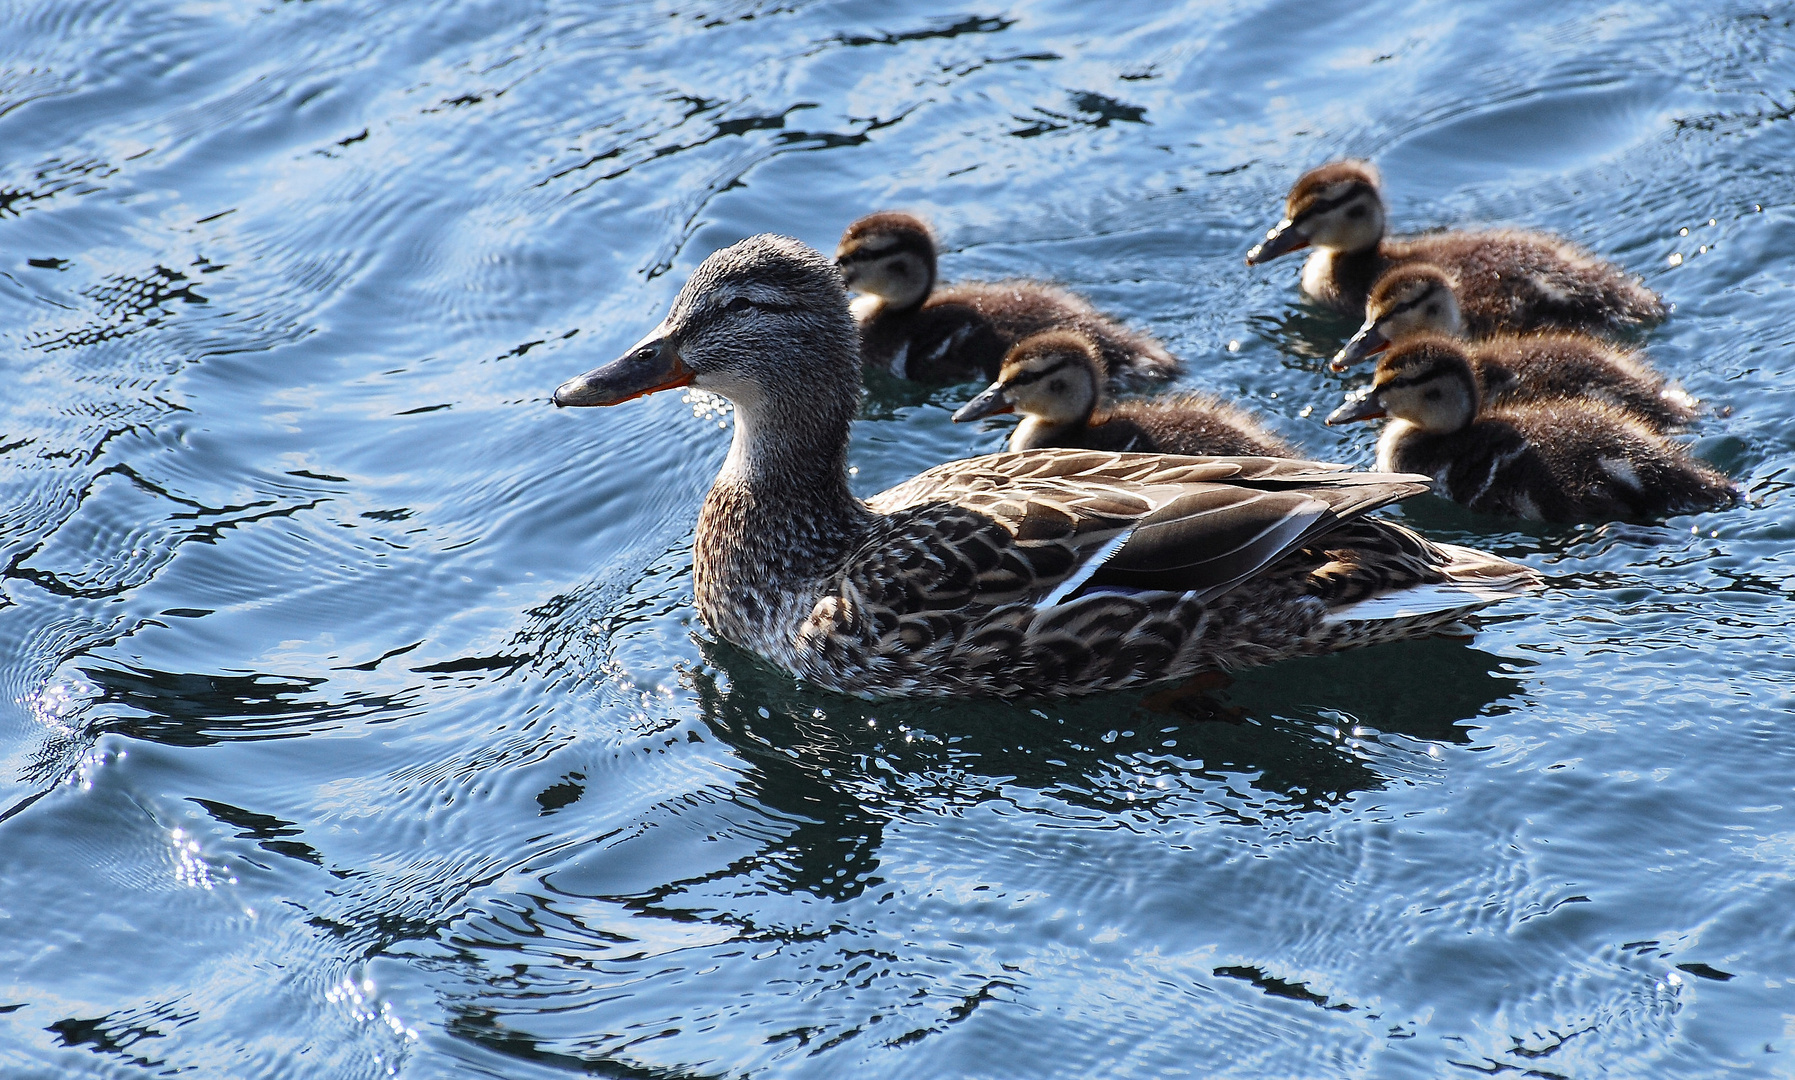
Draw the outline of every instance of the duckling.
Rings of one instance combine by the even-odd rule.
[[[1147,401],[1126,401],[1096,413],[1106,383],[1099,347],[1082,332],[1062,330],[1039,333],[1019,341],[1006,355],[996,382],[952,416],[957,423],[1012,411],[1024,415],[1008,442],[1009,451],[1019,451],[1047,447],[1074,447],[1095,450],[1203,455],[1301,457],[1298,451],[1269,432],[1250,414],[1204,394],[1187,394]]]
[[[1588,335],[1566,331],[1544,331],[1527,335],[1501,334],[1463,345],[1477,375],[1485,405],[1495,407],[1522,402],[1567,398],[1588,398],[1626,410],[1660,433],[1684,428],[1695,419],[1697,402],[1650,367],[1639,352],[1621,348]],[[1365,322],[1329,365],[1335,372],[1422,332],[1462,338],[1467,325],[1450,275],[1429,262],[1400,263],[1379,278],[1367,301]]]
[[[1553,522],[1654,518],[1713,509],[1733,503],[1740,494],[1731,480],[1659,436],[1626,412],[1600,403],[1569,399],[1484,409],[1472,363],[1459,343],[1438,335],[1425,335],[1404,340],[1381,357],[1372,388],[1362,396],[1351,397],[1326,419],[1329,425],[1392,416],[1378,443],[1378,468],[1432,475],[1438,493],[1479,511]]]
[[[709,255],[681,290],[664,320],[621,357],[557,387],[556,406],[610,406],[687,384],[731,398],[736,423],[730,449],[698,513],[693,542],[693,595],[698,616],[713,633],[822,688],[869,697],[982,695],[1008,698],[1090,694],[1440,632],[1481,607],[1539,588],[1534,571],[1484,552],[1430,541],[1396,523],[1367,515],[1426,489],[1425,478],[1358,473],[1339,465],[1258,457],[1197,457],[1046,448],[950,461],[863,501],[849,487],[849,433],[862,401],[857,334],[839,272],[821,254],[791,238],[761,235]]]
[[[1437,264],[1454,275],[1469,331],[1475,337],[1495,332],[1558,329],[1610,332],[1658,322],[1666,312],[1658,295],[1613,265],[1554,235],[1511,229],[1435,233],[1399,238],[1386,237],[1386,214],[1377,170],[1366,161],[1342,160],[1320,166],[1301,176],[1287,197],[1285,216],[1245,258],[1251,266],[1312,245],[1316,249],[1303,266],[1302,287],[1314,300],[1348,314],[1361,314],[1373,282],[1390,267],[1420,259]]]
[[[932,231],[920,218],[900,212],[880,212],[861,218],[846,229],[837,250],[837,261],[849,289],[861,294],[851,308],[860,327],[862,360],[900,377],[929,382],[952,382],[975,376],[995,378],[1007,349],[1023,337],[1057,327],[1079,329],[1098,343],[1107,374],[1164,378],[1176,372],[1179,362],[1158,341],[1113,322],[1080,296],[1053,285],[1023,280],[943,285],[937,284],[937,247]]]

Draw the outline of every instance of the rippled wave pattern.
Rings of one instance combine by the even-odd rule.
[[[1795,1074],[1795,661],[1794,438],[1795,26],[1778,4],[1443,3],[926,6],[765,2],[568,4],[24,0],[0,10],[0,904],[0,1077],[660,1077],[1727,1077]],[[1475,642],[1415,642],[1251,672],[1225,686],[1061,704],[867,704],[820,693],[707,636],[690,610],[690,522],[729,437],[727,410],[665,395],[613,411],[556,413],[547,393],[640,336],[710,249],[770,229],[829,248],[847,221],[877,207],[919,208],[939,224],[952,277],[1049,276],[1161,336],[1190,361],[1185,383],[1247,402],[1315,455],[1368,464],[1371,433],[1320,425],[1343,388],[1324,363],[1351,326],[1296,299],[1292,267],[1240,265],[1300,169],[1341,153],[1376,157],[1404,226],[1513,222],[1560,231],[1642,273],[1676,308],[1645,346],[1705,407],[1693,445],[1749,488],[1749,506],[1657,526],[1521,528],[1420,499],[1402,511],[1424,530],[1530,562],[1552,587],[1489,618]],[[875,375],[851,455],[866,493],[949,457],[998,448],[1005,431],[947,420],[972,389],[909,387]]]

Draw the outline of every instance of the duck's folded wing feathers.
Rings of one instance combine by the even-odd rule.
[[[1047,605],[1085,587],[1215,594],[1233,586],[1310,540],[1385,504],[1427,490],[1422,478],[1401,475],[1350,473],[1343,466],[1265,458],[1197,458],[1076,451],[1032,451],[951,462],[870,500],[873,509],[892,515],[850,562],[846,575],[896,600],[875,583],[880,575],[908,564],[917,568],[904,610],[1031,599]]]

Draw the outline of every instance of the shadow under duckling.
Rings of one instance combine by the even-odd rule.
[[[1698,401],[1669,383],[1639,353],[1578,332],[1544,331],[1526,335],[1499,334],[1462,345],[1477,377],[1486,408],[1564,398],[1583,398],[1624,409],[1660,433],[1682,429],[1696,418]],[[1417,335],[1429,333],[1463,339],[1472,325],[1463,313],[1452,277],[1432,263],[1416,262],[1393,267],[1378,280],[1367,301],[1365,323],[1334,357],[1329,369],[1342,373],[1352,364]]]
[[[1396,344],[1380,359],[1373,384],[1364,395],[1351,397],[1326,419],[1329,425],[1391,416],[1378,444],[1378,468],[1433,476],[1437,493],[1477,511],[1549,522],[1652,519],[1725,507],[1739,499],[1739,489],[1727,477],[1660,436],[1622,410],[1593,401],[1561,400],[1483,408],[1477,377],[1462,344],[1441,336],[1425,335]]]
[[[1026,280],[940,284],[937,280],[937,244],[927,224],[911,214],[887,211],[869,215],[850,224],[841,238],[836,258],[849,290],[860,294],[851,307],[861,333],[862,362],[903,378],[931,382],[954,382],[977,376],[995,379],[1007,350],[1020,339],[1045,330],[1065,327],[1083,332],[1098,344],[1106,375],[1163,378],[1176,373],[1179,363],[1157,340],[1116,323],[1076,294],[1057,286]]]
[[[952,416],[956,423],[1008,412],[1019,412],[1023,417],[1007,444],[1010,451],[1057,447],[1123,452],[1146,452],[1200,456],[1249,456],[1299,458],[1306,456],[1267,430],[1251,414],[1206,395],[1194,393],[1117,403],[1099,412],[1106,384],[1099,346],[1082,332],[1059,330],[1035,334],[1017,343],[1005,357],[995,382]]]
[[[1302,273],[1302,288],[1313,300],[1348,314],[1361,314],[1373,283],[1391,267],[1413,261],[1430,261],[1454,275],[1471,335],[1553,329],[1611,332],[1658,322],[1666,315],[1662,299],[1637,279],[1561,237],[1517,229],[1453,231],[1389,238],[1378,170],[1367,161],[1343,160],[1322,165],[1302,175],[1287,196],[1285,216],[1246,257],[1247,265],[1258,265],[1292,251],[1313,247]]]

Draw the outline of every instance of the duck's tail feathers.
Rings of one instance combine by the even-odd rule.
[[[1411,585],[1334,609],[1325,617],[1328,623],[1393,621],[1431,624],[1450,621],[1498,601],[1526,596],[1542,587],[1540,576],[1529,568],[1480,550],[1437,542],[1432,545],[1448,560],[1437,568],[1444,580]]]

